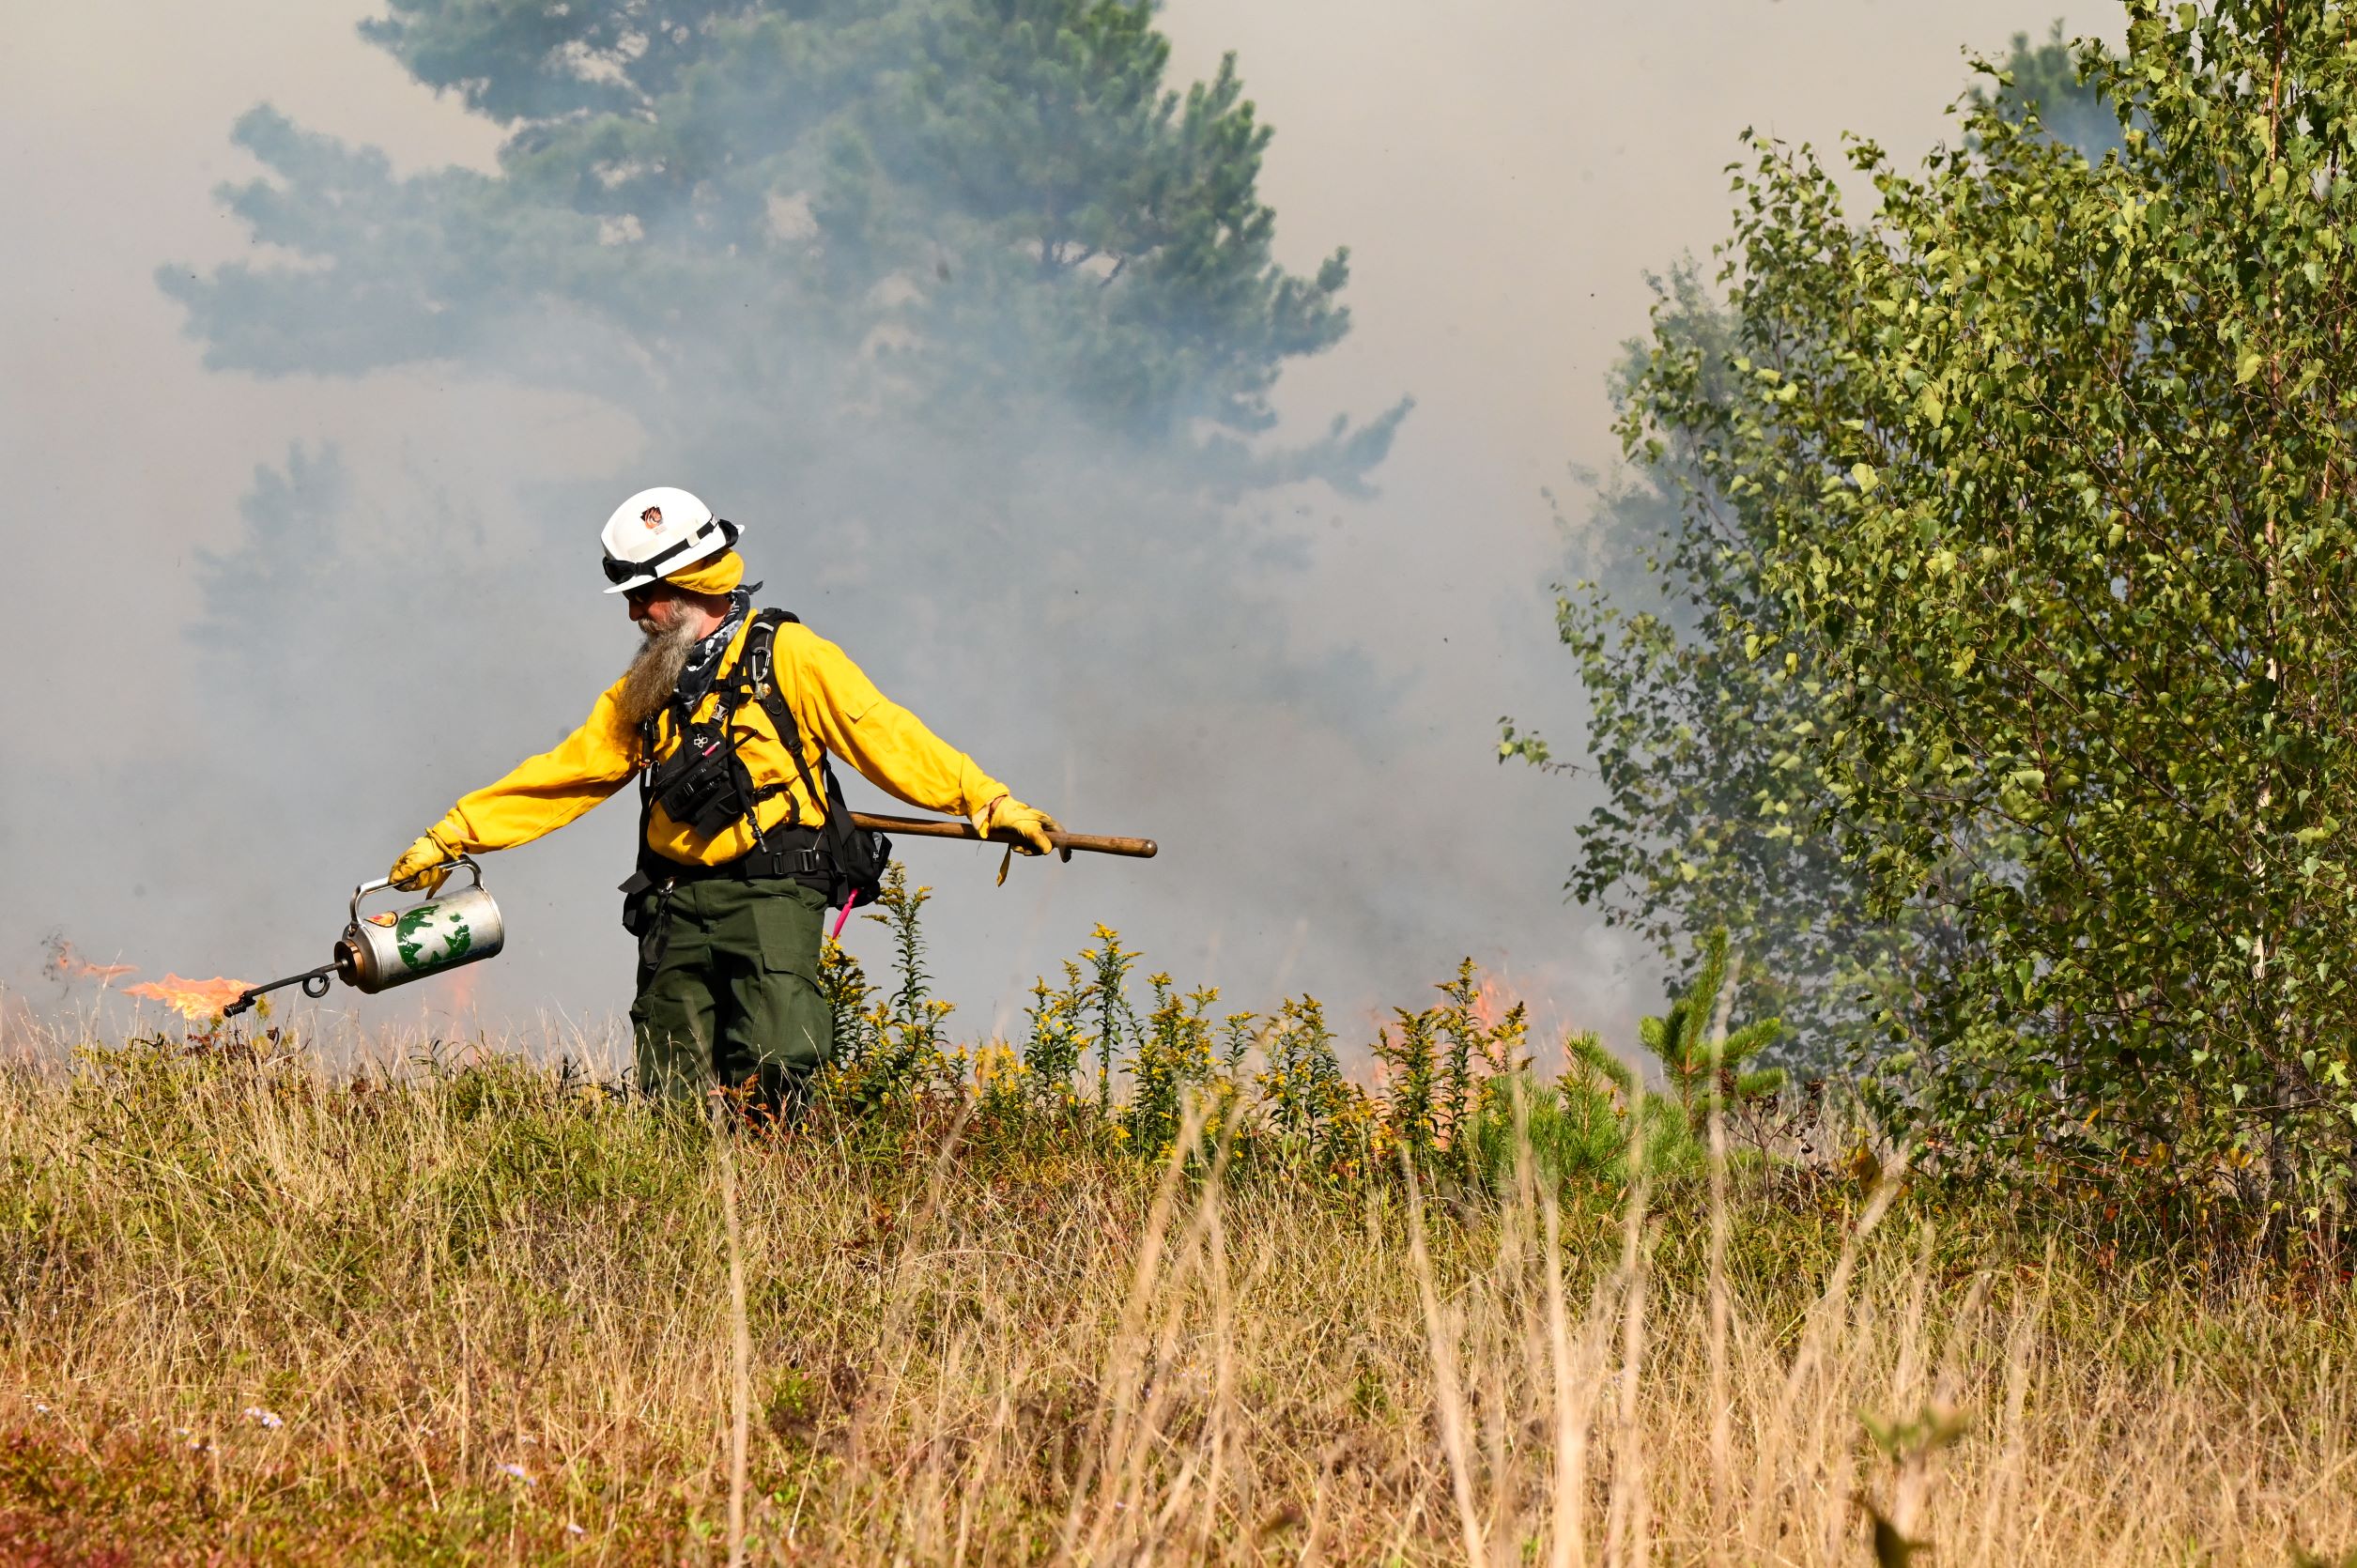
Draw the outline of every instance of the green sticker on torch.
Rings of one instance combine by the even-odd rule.
[[[463,957],[471,948],[471,931],[463,916],[430,903],[401,915],[394,931],[397,949],[404,965],[416,974],[444,966]]]

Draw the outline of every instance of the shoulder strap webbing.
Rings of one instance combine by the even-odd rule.
[[[872,898],[878,871],[851,818],[849,809],[823,747],[819,770],[826,787],[822,794],[805,757],[801,731],[775,677],[775,634],[779,623],[800,623],[793,612],[765,608],[756,617],[746,645],[743,663],[753,694],[768,714],[780,741],[793,759],[809,800],[821,816],[816,827],[824,850],[838,877],[839,898],[863,903]]]
[[[826,787],[822,793],[806,761],[801,731],[775,677],[775,633],[780,623],[799,623],[799,618],[790,611],[766,608],[756,619],[745,651],[747,676],[754,697],[762,703],[793,761],[812,808],[820,814],[822,833],[833,829],[841,797],[823,750],[821,767]]]
[[[746,820],[759,847],[767,848],[758,818],[758,801],[784,790],[782,785],[756,791],[737,754],[731,716],[755,688],[746,678],[756,637],[762,638],[763,669],[766,671],[769,651],[767,638],[774,634],[775,619],[764,627],[757,621],[733,665],[715,673],[712,689],[724,699],[716,711],[720,731],[728,746],[730,764],[736,772],[742,797],[747,802]],[[657,758],[659,719],[668,711],[679,742],[684,746],[693,730],[692,706],[674,694],[663,707],[639,723],[640,748],[639,789],[640,808],[636,853],[640,872],[652,875],[656,871],[655,860],[648,841],[655,801],[653,782]],[[789,611],[767,611],[765,615],[790,621],[797,619]]]

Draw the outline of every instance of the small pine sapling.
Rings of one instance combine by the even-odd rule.
[[[1728,939],[1724,928],[1714,930],[1705,942],[1703,961],[1686,994],[1674,1001],[1665,1017],[1647,1017],[1641,1022],[1641,1041],[1661,1063],[1672,1095],[1693,1130],[1701,1130],[1714,1113],[1726,1114],[1775,1098],[1784,1086],[1786,1075],[1780,1068],[1744,1069],[1742,1064],[1779,1038],[1781,1020],[1765,1018],[1721,1037],[1720,993],[1727,978]]]
[[[1629,1118],[1641,1094],[1633,1068],[1608,1049],[1597,1032],[1591,1030],[1567,1035],[1564,1043],[1565,1065],[1555,1089],[1569,1133],[1576,1143],[1581,1163],[1600,1166],[1618,1157],[1626,1141]]]

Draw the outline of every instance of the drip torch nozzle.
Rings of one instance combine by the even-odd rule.
[[[304,994],[315,999],[324,996],[330,988],[330,980],[337,972],[337,964],[331,962],[314,970],[278,979],[243,991],[223,1012],[223,1019],[237,1016],[250,1009],[263,993],[299,983]]]

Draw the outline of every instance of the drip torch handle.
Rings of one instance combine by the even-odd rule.
[[[355,926],[360,922],[359,908],[361,900],[369,894],[393,887],[391,878],[376,878],[355,886],[350,902],[350,920]],[[470,855],[459,854],[448,863],[454,869],[463,868],[471,873],[474,886],[482,886],[482,870],[480,865]]]

